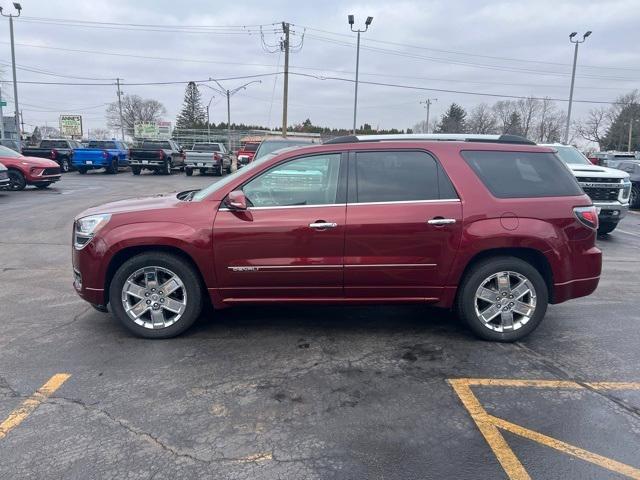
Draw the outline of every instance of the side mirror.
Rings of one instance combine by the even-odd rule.
[[[229,193],[224,203],[230,208],[234,210],[247,210],[247,199],[243,191],[237,190]]]

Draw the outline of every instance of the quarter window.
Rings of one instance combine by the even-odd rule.
[[[522,198],[582,195],[582,191],[574,176],[558,157],[552,153],[534,152],[482,151],[462,151],[461,155],[495,197],[502,198]]]
[[[414,201],[458,198],[448,178],[434,158],[425,152],[413,151],[380,151],[378,152],[357,152],[355,159],[355,183],[356,195],[350,199],[356,203],[381,202]]]
[[[243,190],[252,207],[262,207],[323,205],[336,203],[341,154],[326,154],[300,158],[278,165],[244,185]]]

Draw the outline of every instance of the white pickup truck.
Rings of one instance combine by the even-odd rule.
[[[602,166],[594,165],[575,147],[561,144],[545,144],[556,149],[559,157],[565,162],[577,179],[584,192],[590,197],[594,206],[599,210],[599,234],[608,234],[616,228],[619,222],[628,213],[631,184],[629,174],[623,171]]]
[[[196,169],[203,175],[209,173],[214,173],[221,176],[225,172],[230,173],[232,163],[231,158],[223,143],[195,143],[190,150],[186,151],[185,170],[186,176],[191,176]]]

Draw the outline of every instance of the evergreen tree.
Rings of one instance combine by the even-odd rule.
[[[505,126],[505,134],[525,136],[524,130],[523,128],[520,113],[513,111],[509,117],[508,122]]]
[[[206,123],[206,114],[201,101],[201,95],[195,82],[189,82],[186,87],[183,105],[182,109],[177,118],[176,124],[176,128],[185,129],[191,129],[202,128]]]
[[[628,147],[629,135],[629,127],[631,123],[633,124],[631,130],[631,151],[636,151],[640,149],[640,104],[636,103],[629,103],[620,109],[614,117],[602,142],[603,149],[610,150],[626,151]]]
[[[466,133],[466,111],[460,106],[455,103],[452,103],[447,111],[442,116],[435,133]]]

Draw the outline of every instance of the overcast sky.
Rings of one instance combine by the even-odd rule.
[[[567,39],[570,32],[594,31],[580,49],[575,95],[578,100],[608,101],[640,85],[640,50],[638,46],[639,0],[599,1],[486,1],[468,0],[351,2],[327,0],[321,2],[283,1],[136,1],[102,0],[80,1],[22,0],[23,16],[15,22],[18,81],[80,83],[109,83],[118,76],[126,83],[185,81],[269,74],[283,69],[283,55],[269,52],[279,39],[279,21],[292,23],[292,46],[302,45],[291,56],[291,72],[353,79],[355,68],[355,34],[350,33],[346,15],[353,13],[361,26],[368,15],[374,16],[373,24],[362,37],[360,80],[427,88],[505,95],[568,97],[573,47]],[[105,126],[104,105],[117,97],[114,85],[41,85],[21,83],[19,97],[28,131],[35,125],[57,125],[59,113],[82,113],[86,129]],[[360,84],[358,124],[366,122],[381,128],[406,128],[425,118],[425,111],[419,101],[437,97],[431,114],[438,116],[453,100],[468,109],[481,102],[493,103],[497,98],[438,91],[424,91]],[[352,121],[353,83],[291,75],[289,83],[289,124],[299,123],[308,117],[316,124],[350,128]],[[282,76],[263,76],[261,84],[254,84],[232,97],[232,121],[277,126],[282,118]],[[124,85],[123,92],[159,100],[167,107],[167,120],[174,122],[182,102],[185,84],[165,85]],[[8,19],[3,19],[0,53],[3,98],[10,100],[4,114],[12,109],[12,93]],[[226,121],[226,104],[219,95],[212,102],[211,121]],[[60,20],[167,26],[163,28],[97,24],[70,25]],[[596,105],[577,103],[574,110],[577,118]],[[250,80],[236,79],[221,82],[231,89]],[[6,14],[13,10],[9,1],[0,0]],[[206,103],[214,92],[201,88]],[[263,24],[265,47],[256,25]]]

